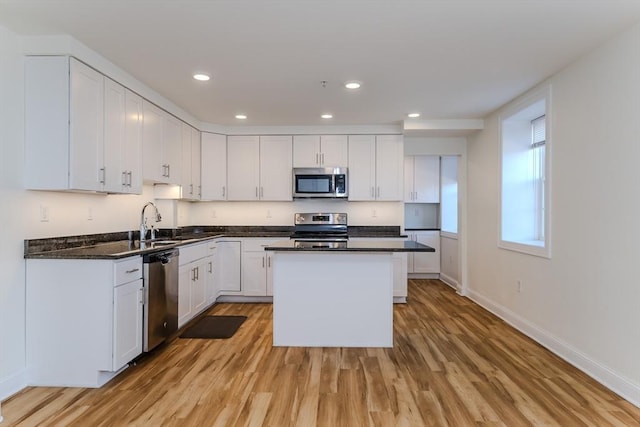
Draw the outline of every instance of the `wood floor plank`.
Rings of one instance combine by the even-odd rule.
[[[640,410],[472,302],[438,281],[410,279],[408,304],[394,306],[394,348],[330,348],[272,347],[272,304],[217,304],[208,314],[249,316],[234,337],[224,340],[176,339],[146,355],[101,389],[60,388],[27,388],[1,404],[5,420],[1,427],[74,426],[187,426],[346,426],[567,426],[640,426]]]

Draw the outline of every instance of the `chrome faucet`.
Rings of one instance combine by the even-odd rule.
[[[156,206],[153,202],[147,202],[143,207],[141,212],[140,231],[140,241],[141,243],[145,241],[148,228],[147,229],[146,220],[144,214],[146,207],[150,205],[154,208],[155,212],[156,222],[160,222],[162,218]],[[155,238],[153,226],[151,226],[151,239]]]

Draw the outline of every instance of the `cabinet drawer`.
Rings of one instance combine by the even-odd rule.
[[[138,279],[142,278],[142,258],[138,256],[129,258],[114,263],[114,286],[117,286]]]
[[[209,241],[204,243],[198,243],[179,247],[180,254],[179,255],[180,259],[179,264],[182,266],[202,258],[206,257],[208,255]]]
[[[283,238],[264,239],[260,238],[250,239],[242,239],[242,251],[245,252],[256,252],[254,251],[264,252],[264,248],[269,245],[277,241],[287,239],[287,237],[281,237]]]

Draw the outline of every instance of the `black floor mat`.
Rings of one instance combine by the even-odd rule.
[[[247,318],[246,316],[205,316],[180,335],[180,338],[191,338],[214,339],[224,339],[232,337],[238,329]]]

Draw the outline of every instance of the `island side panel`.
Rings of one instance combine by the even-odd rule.
[[[337,347],[393,347],[393,273],[391,253],[276,252],[273,261],[273,320],[274,346]]]

